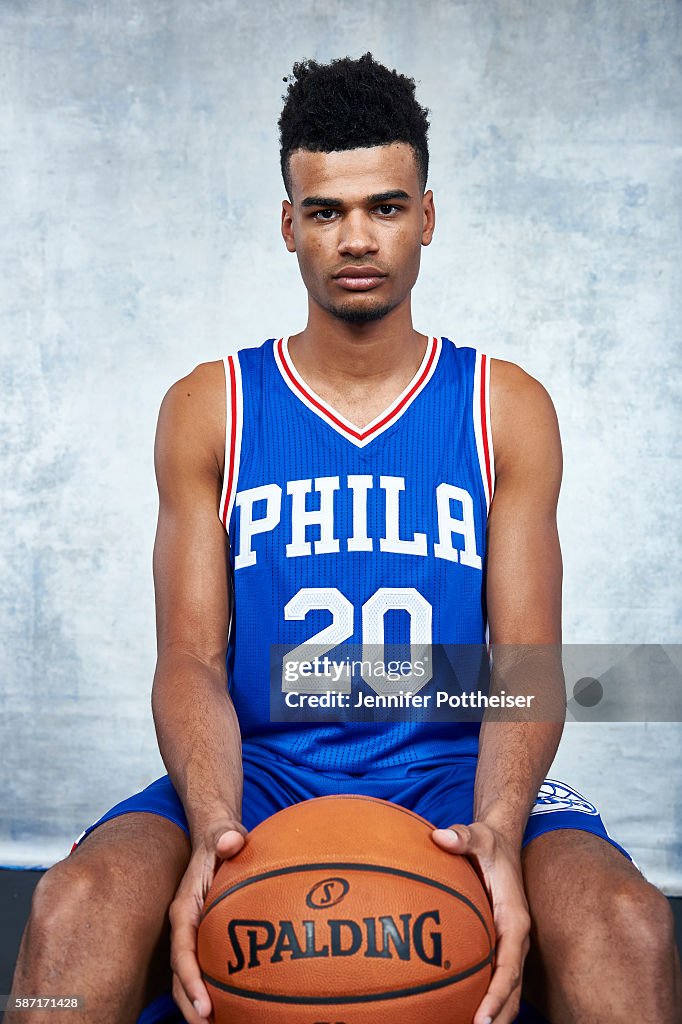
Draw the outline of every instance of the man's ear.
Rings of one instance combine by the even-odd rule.
[[[422,200],[423,212],[422,246],[429,245],[433,237],[435,226],[435,208],[433,196],[433,192],[429,189],[424,195]]]
[[[293,223],[293,209],[292,204],[287,200],[283,200],[282,205],[281,230],[282,236],[285,242],[288,251],[292,253],[296,251]]]

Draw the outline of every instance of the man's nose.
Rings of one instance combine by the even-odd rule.
[[[343,221],[343,228],[339,244],[339,253],[355,256],[360,256],[370,252],[376,252],[378,248],[378,240],[374,224],[371,218],[367,213],[356,211],[347,215]]]

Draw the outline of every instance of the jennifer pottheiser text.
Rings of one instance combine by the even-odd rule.
[[[341,709],[364,708],[401,708],[412,707],[427,708],[431,706],[457,708],[529,708],[536,695],[516,695],[508,694],[503,690],[496,694],[489,695],[478,691],[453,695],[447,691],[437,691],[431,694],[421,694],[402,690],[394,694],[375,694],[359,691],[355,694],[355,701],[351,703],[351,694],[330,690],[315,694],[308,694],[295,691],[290,691],[285,694],[285,704],[291,708],[337,708]]]

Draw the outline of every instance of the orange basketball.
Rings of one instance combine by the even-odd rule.
[[[442,851],[429,836],[433,826],[418,815],[390,802],[361,796],[331,796],[300,802],[265,820],[251,832],[241,853],[221,865],[206,899],[198,935],[198,958],[213,1005],[215,1024],[416,1024],[470,1024],[488,985],[493,967],[494,935],[492,915],[486,894],[468,859]]]

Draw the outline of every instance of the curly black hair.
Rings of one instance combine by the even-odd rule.
[[[292,74],[282,80],[289,83],[282,112],[278,124],[280,131],[280,157],[282,173],[288,197],[292,196],[289,162],[291,154],[299,149],[317,152],[328,152],[383,145],[395,142],[408,142],[414,150],[422,187],[426,185],[429,157],[427,139],[429,111],[416,101],[414,80],[387,68],[375,60],[371,52],[357,59],[346,57],[336,59],[325,65],[310,60],[294,63]]]

